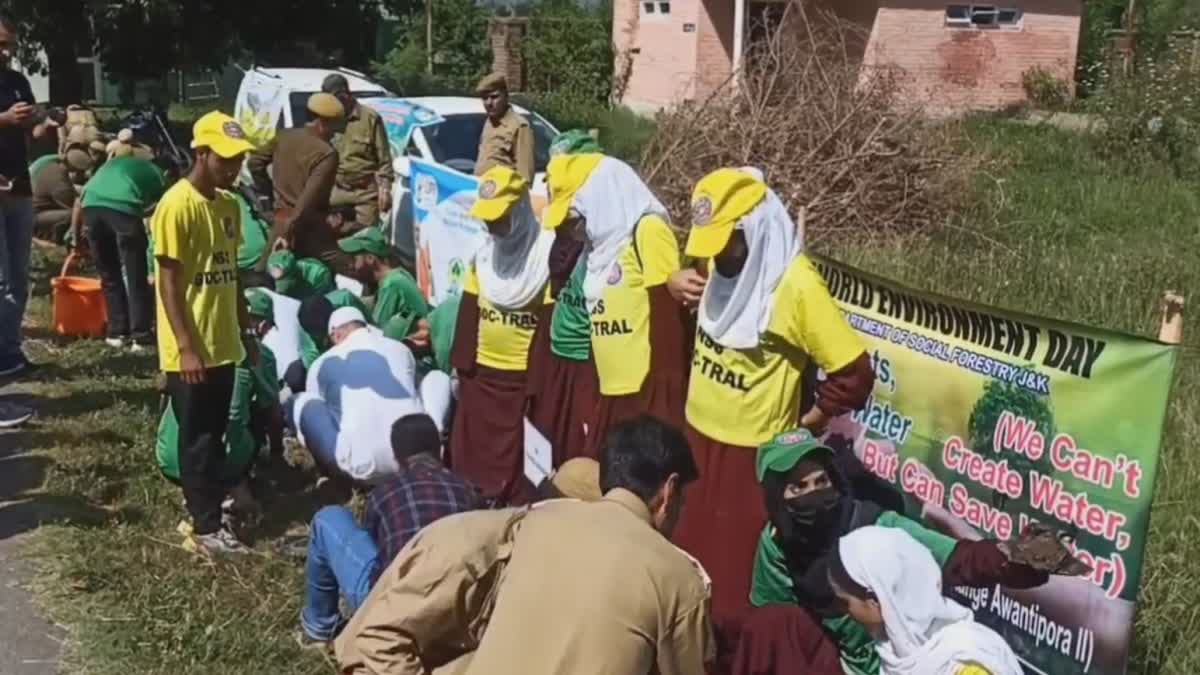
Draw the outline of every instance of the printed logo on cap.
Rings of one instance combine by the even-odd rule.
[[[241,126],[236,121],[226,121],[222,127],[223,133],[230,138],[241,140],[245,140],[246,136]]]
[[[811,434],[806,430],[799,430],[782,434],[776,439],[779,444],[784,445],[793,445],[807,441],[812,438]]]
[[[496,182],[493,180],[487,180],[480,185],[479,192],[480,199],[490,199],[494,197],[498,188]]]
[[[704,196],[695,201],[692,206],[692,221],[694,225],[707,225],[711,220],[713,207],[711,198]]]

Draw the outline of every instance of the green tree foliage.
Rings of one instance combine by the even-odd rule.
[[[119,83],[161,78],[173,69],[220,68],[244,52],[263,62],[304,65],[316,53],[337,59],[340,64],[353,66],[368,63],[374,28],[380,17],[379,0],[210,0],[206,2],[168,0],[10,0],[2,10],[17,23],[22,43],[23,62],[35,63],[33,56],[43,49],[47,60],[39,65],[53,72],[51,98],[60,103],[77,102],[81,91],[75,59],[79,56],[98,55],[110,80]]]
[[[604,3],[594,7],[584,7],[572,0],[540,0],[530,7],[529,32],[522,45],[529,92],[540,95],[553,94],[586,104],[606,104],[611,94],[614,57],[612,34],[611,5]]]
[[[409,13],[401,15],[400,41],[383,62],[375,63],[372,69],[375,75],[387,85],[403,95],[444,95],[470,92],[480,78],[490,70],[492,58],[488,35],[489,11],[470,0],[434,0],[433,5],[432,48],[433,54],[433,74],[427,73],[426,26],[423,5],[415,6]]]

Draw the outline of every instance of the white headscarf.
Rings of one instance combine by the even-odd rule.
[[[585,218],[588,243],[586,250],[586,272],[583,285],[586,298],[590,302],[598,301],[602,295],[613,266],[617,264],[619,255],[631,240],[636,226],[642,217],[653,214],[669,220],[667,210],[630,166],[617,159],[604,156],[572,200],[572,208]]]
[[[775,291],[781,278],[802,248],[800,236],[784,205],[774,191],[768,189],[764,199],[737,223],[736,228],[744,233],[748,249],[748,256],[741,273],[734,277],[724,277],[713,267],[698,309],[699,327],[718,344],[732,349],[751,349],[757,347],[770,319]],[[761,173],[751,168],[741,169],[761,179]]]
[[[930,552],[907,533],[899,529],[871,526],[855,530],[839,541],[839,554],[846,571],[854,581],[874,594],[881,607],[886,638],[876,646],[881,659],[881,675],[955,675],[966,664],[975,663],[995,675],[1024,675],[1019,662],[1012,650],[997,633],[975,621],[970,610],[943,596],[941,583],[942,573]]]
[[[549,278],[549,256],[555,233],[543,229],[534,214],[528,195],[524,195],[512,208],[511,215],[512,226],[508,234],[503,236],[489,235],[476,256],[476,269],[479,280],[481,296],[493,305],[503,309],[516,310],[526,307],[543,292]]]

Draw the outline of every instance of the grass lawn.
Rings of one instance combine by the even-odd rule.
[[[258,545],[259,555],[230,563],[209,563],[183,550],[175,527],[183,516],[179,491],[158,475],[152,446],[158,408],[153,359],[131,356],[90,343],[60,343],[44,338],[32,349],[35,360],[49,362],[29,388],[43,398],[41,419],[22,436],[45,462],[45,485],[26,494],[59,522],[42,527],[31,550],[39,565],[38,591],[52,618],[73,628],[71,667],[88,673],[332,673],[334,668],[320,656],[302,652],[293,644],[302,580],[300,565],[272,552],[271,542],[303,522],[314,507],[313,494],[291,491],[275,498]],[[1200,290],[1200,186],[1148,169],[1122,174],[1091,154],[1084,140],[1059,131],[975,122],[971,137],[1000,156],[999,167],[978,179],[975,207],[956,227],[903,241],[821,243],[821,250],[916,286],[997,305],[1151,335],[1158,329],[1157,303],[1163,289]],[[1164,466],[1160,472],[1139,618],[1134,673],[1200,673],[1200,645],[1191,640],[1200,607],[1200,523],[1193,506],[1200,493],[1200,458],[1185,440],[1200,431],[1196,350],[1185,348],[1167,429]],[[30,313],[35,333],[45,338],[49,310],[44,283]],[[1184,338],[1200,342],[1200,324],[1189,316]]]

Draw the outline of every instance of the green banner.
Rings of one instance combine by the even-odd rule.
[[[1133,636],[1134,605],[1139,587],[1162,432],[1178,348],[1149,339],[996,309],[915,290],[827,259],[814,258],[832,294],[867,345],[878,378],[867,408],[834,421],[828,434],[851,443],[865,466],[903,491],[909,514],[954,538],[1014,538],[1032,518],[1074,537],[1078,557],[1094,568],[1090,577],[1056,577],[1040,588],[1023,591],[1002,588],[954,589],[952,593],[1009,642],[1031,672],[1058,675],[1073,673],[1124,674]]]

